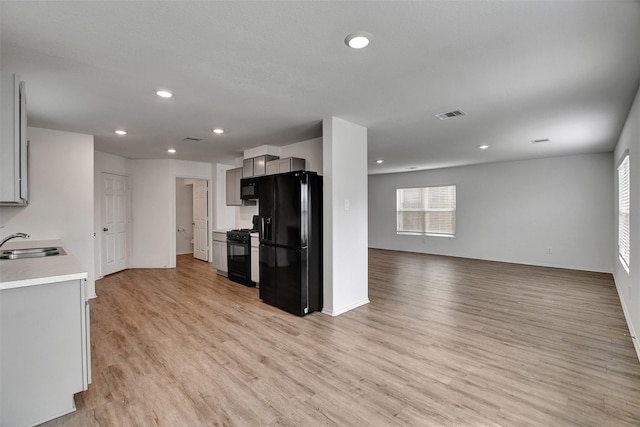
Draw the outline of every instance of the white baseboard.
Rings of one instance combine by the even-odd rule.
[[[370,299],[366,298],[365,299],[358,301],[348,305],[336,310],[331,310],[323,309],[321,313],[326,314],[332,316],[338,316],[346,312],[366,304],[370,303]]]
[[[640,360],[640,339],[634,330],[634,326],[631,320],[631,317],[624,300],[623,295],[616,282],[614,277],[614,281],[619,298],[622,307],[626,322],[627,323],[632,340],[639,362]]]

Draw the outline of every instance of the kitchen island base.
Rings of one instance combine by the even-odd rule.
[[[88,323],[89,307],[86,303],[85,278],[2,290],[0,296],[0,402],[0,426],[32,426],[75,411],[74,394],[87,389],[90,379],[89,327]]]

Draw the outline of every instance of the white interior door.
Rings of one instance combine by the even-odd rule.
[[[194,182],[193,191],[193,200],[194,234],[194,245],[193,256],[198,259],[208,261],[208,181],[204,180],[198,180]]]
[[[129,225],[128,215],[129,209],[129,188],[128,177],[107,173],[102,173],[101,180],[102,239],[101,264],[103,276],[128,268],[129,261],[128,257]]]

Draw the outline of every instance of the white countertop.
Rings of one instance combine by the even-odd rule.
[[[63,247],[67,255],[59,255],[46,257],[9,260],[0,260],[0,290],[71,280],[83,279],[88,277],[87,271],[74,256],[69,254],[62,241],[58,240],[35,241],[31,240],[8,241],[0,250],[20,249],[56,246]]]

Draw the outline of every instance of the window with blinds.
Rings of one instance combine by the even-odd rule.
[[[618,239],[619,257],[623,266],[628,274],[630,261],[630,185],[629,180],[630,176],[629,165],[629,156],[627,153],[618,167],[618,198],[619,208]]]
[[[456,185],[446,186],[397,189],[397,232],[401,233],[446,236],[454,236],[456,232]]]

